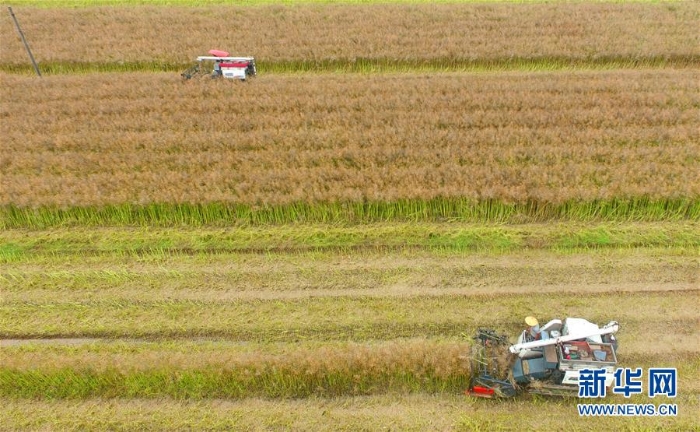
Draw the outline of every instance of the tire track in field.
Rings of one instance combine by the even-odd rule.
[[[479,298],[496,295],[507,297],[519,296],[530,288],[522,285],[490,285],[455,287],[444,288],[429,286],[412,285],[400,283],[378,288],[316,288],[269,290],[208,290],[198,287],[191,289],[159,290],[145,294],[142,289],[118,287],[111,289],[99,289],[99,296],[112,299],[103,301],[106,305],[118,302],[156,302],[162,298],[182,302],[218,302],[296,300],[326,298],[347,299],[368,298],[401,298],[454,296]],[[684,283],[675,282],[665,283],[655,283],[609,283],[587,284],[543,284],[536,287],[538,294],[564,295],[583,294],[581,295],[614,293],[619,294],[645,293],[649,294],[664,293],[670,294],[697,291],[697,284],[692,282]],[[16,294],[12,294],[10,301],[16,304],[26,303],[36,304],[37,299],[41,299],[44,305],[69,302],[73,303],[81,301],[78,297],[95,297],[93,290],[79,296],[60,292],[54,294],[43,290],[28,289]]]

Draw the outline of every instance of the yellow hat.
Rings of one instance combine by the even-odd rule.
[[[525,322],[528,326],[533,327],[538,325],[538,321],[535,317],[531,316],[529,316],[525,318]]]

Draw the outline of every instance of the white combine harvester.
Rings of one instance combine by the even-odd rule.
[[[201,56],[197,57],[197,63],[182,73],[181,76],[185,79],[190,79],[197,75],[202,75],[209,74],[213,78],[237,79],[243,81],[250,77],[255,77],[257,73],[254,57],[231,57],[228,52],[217,50],[209,50],[209,56]],[[207,66],[211,66],[210,70]]]
[[[526,322],[529,327],[520,334],[516,343],[510,346],[506,337],[498,335],[494,330],[479,329],[474,339],[478,342],[472,361],[472,377],[467,394],[479,397],[514,397],[520,392],[534,393],[551,396],[577,396],[579,387],[579,375],[581,370],[604,370],[605,386],[611,386],[614,380],[614,373],[617,363],[616,351],[618,343],[613,335],[619,330],[619,324],[613,321],[602,327],[581,318],[568,318],[563,321],[555,319],[540,328],[535,317],[527,317]]]

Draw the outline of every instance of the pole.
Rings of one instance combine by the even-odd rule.
[[[23,43],[29,56],[32,63],[35,71],[38,76],[41,77],[41,74],[37,64],[33,56],[29,46],[21,29],[17,19],[13,12],[11,7],[8,6],[8,10],[15,24],[16,28]]]

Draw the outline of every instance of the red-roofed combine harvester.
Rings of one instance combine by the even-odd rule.
[[[185,71],[180,75],[185,79],[189,79],[199,75],[205,75],[209,74],[213,78],[237,79],[243,81],[250,77],[255,77],[257,73],[254,57],[231,57],[228,52],[217,50],[209,50],[209,56],[201,56],[197,57],[197,63]],[[212,65],[210,73],[209,69],[202,66]]]

